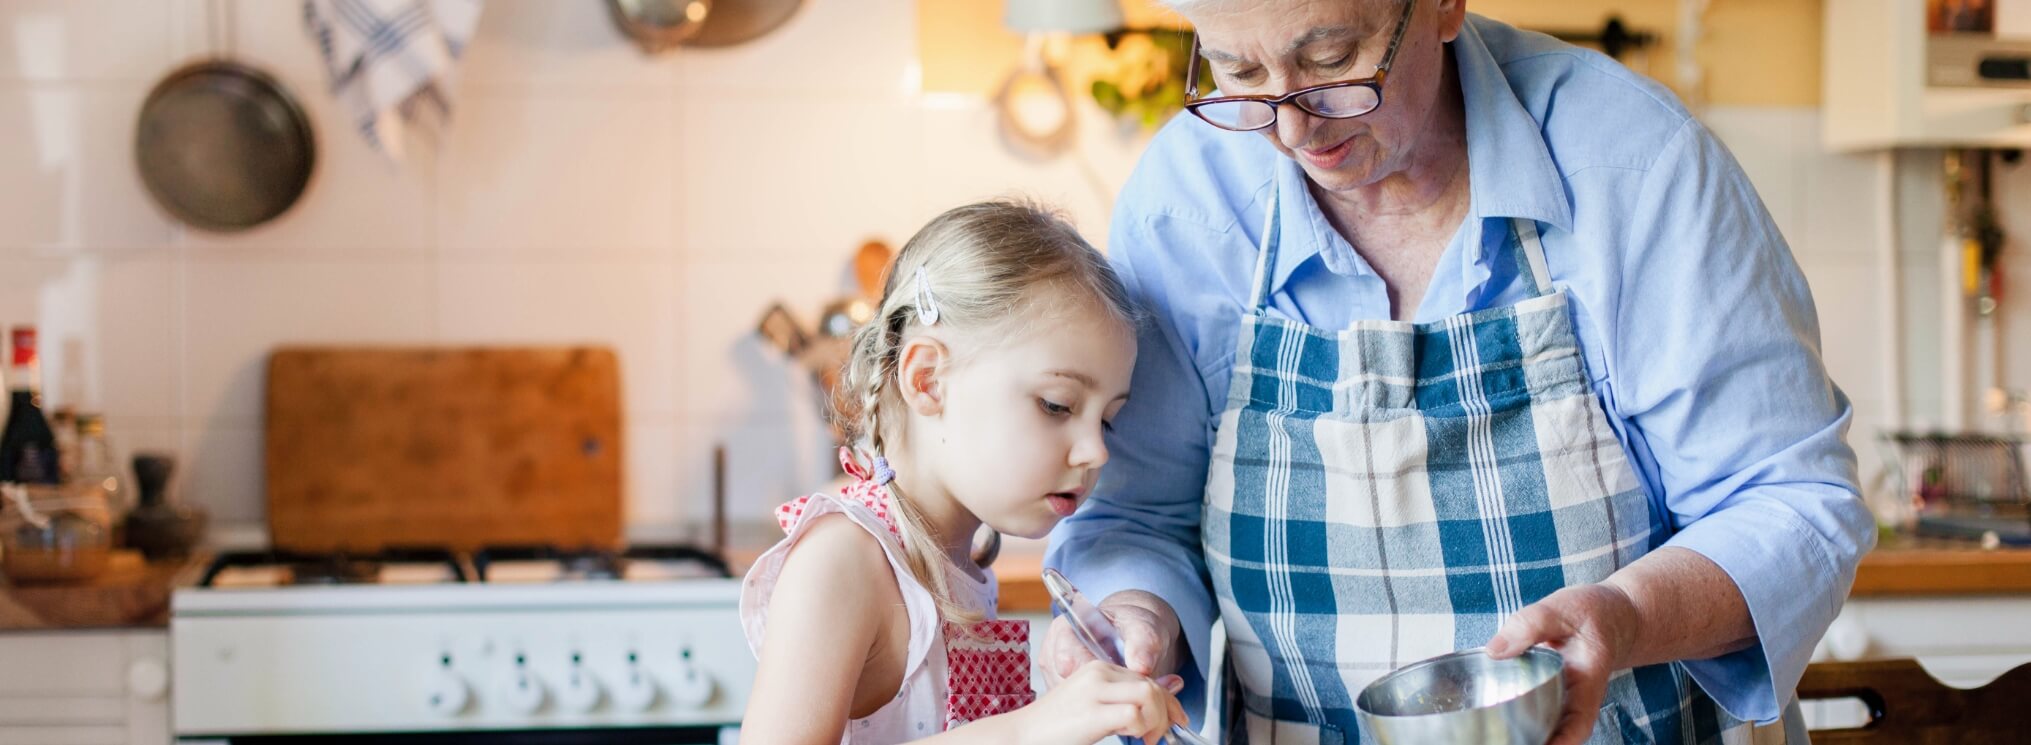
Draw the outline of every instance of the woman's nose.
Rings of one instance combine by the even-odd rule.
[[[1315,117],[1292,102],[1285,102],[1278,107],[1274,125],[1275,135],[1286,148],[1293,151],[1300,150],[1310,143],[1310,133],[1316,126]]]

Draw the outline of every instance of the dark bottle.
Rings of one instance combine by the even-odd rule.
[[[135,453],[132,462],[140,492],[140,504],[124,518],[124,538],[128,545],[141,551],[149,561],[184,559],[201,540],[206,527],[207,515],[202,509],[169,501],[169,487],[176,462],[173,456],[157,453]]]
[[[11,335],[12,351],[7,381],[10,391],[10,404],[4,431],[0,431],[0,482],[32,484],[56,484],[60,482],[59,453],[54,433],[41,409],[37,389],[38,362],[35,328],[27,326],[13,328]]]

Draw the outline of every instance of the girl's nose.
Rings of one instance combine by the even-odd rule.
[[[1109,454],[1103,438],[1102,427],[1096,426],[1081,434],[1069,455],[1069,465],[1075,468],[1096,469],[1108,462]]]

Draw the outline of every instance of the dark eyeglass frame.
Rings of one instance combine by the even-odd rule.
[[[1384,100],[1383,87],[1416,5],[1416,0],[1405,0],[1404,6],[1384,55],[1372,76],[1316,85],[1289,92],[1280,96],[1262,95],[1238,95],[1199,99],[1198,94],[1198,69],[1201,56],[1199,39],[1194,33],[1187,72],[1186,109],[1213,126],[1230,131],[1256,131],[1275,125],[1281,106],[1286,103],[1292,103],[1311,115],[1335,119],[1350,119],[1369,114],[1381,108]],[[1316,111],[1304,102],[1304,97],[1321,91],[1348,87],[1366,87],[1372,91],[1376,100],[1375,106],[1365,111],[1349,115],[1334,115]],[[1268,105],[1271,113],[1267,122],[1257,127],[1238,128],[1223,125],[1202,113],[1200,108],[1221,103],[1259,103]]]

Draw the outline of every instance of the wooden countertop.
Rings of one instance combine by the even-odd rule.
[[[170,596],[174,588],[184,584],[203,566],[203,554],[184,561],[146,563],[133,551],[118,551],[103,574],[93,579],[77,583],[0,585],[0,631],[106,628],[166,628],[169,620]]]
[[[2031,594],[2031,550],[2017,549],[1984,550],[1964,542],[1890,538],[1860,562],[1851,597],[1895,597],[1986,594]],[[1001,586],[1001,613],[1048,612],[1050,602],[1039,577],[1042,567],[1042,554],[1023,552],[1004,553],[994,566]]]
[[[2031,550],[2013,549],[1984,550],[1964,542],[1895,538],[1886,540],[1861,562],[1851,595],[1855,597],[1896,597],[2004,594],[2031,594]],[[203,563],[195,559],[187,563],[115,570],[98,582],[69,587],[0,586],[0,631],[43,628],[142,627],[167,625],[167,591]],[[994,567],[1000,583],[1001,613],[1048,613],[1050,602],[1040,580],[1042,565],[1041,543],[1028,543],[1004,552]],[[736,570],[743,572],[761,551],[749,548],[730,551]]]
[[[2002,549],[1986,550],[1967,542],[1905,537],[1887,538],[1860,563],[1851,597],[1868,597],[2031,593],[2031,549]]]

